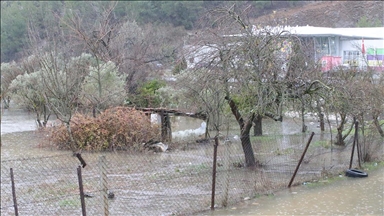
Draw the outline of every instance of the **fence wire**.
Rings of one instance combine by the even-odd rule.
[[[211,201],[213,154],[214,140],[209,140],[205,142],[190,143],[182,148],[171,148],[168,152],[156,153],[151,151],[143,152],[121,152],[85,153],[81,155],[87,165],[82,170],[82,178],[85,196],[85,207],[88,215],[187,215],[210,209]],[[217,207],[227,206],[258,195],[272,193],[277,190],[287,187],[310,135],[286,135],[282,136],[271,136],[253,137],[252,140],[257,166],[253,168],[244,168],[244,154],[240,141],[220,139],[217,153],[216,196],[215,203]],[[81,165],[80,161],[70,153],[63,154],[44,157],[22,158],[1,161],[1,215],[15,215],[10,173],[10,168],[13,169],[17,203],[19,215],[82,215],[77,169]],[[334,147],[320,135],[315,135],[300,167],[293,185],[327,177],[328,175],[341,174],[348,168],[351,151],[351,145],[344,147]],[[357,167],[357,155],[352,166]]]

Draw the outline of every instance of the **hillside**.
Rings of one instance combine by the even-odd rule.
[[[320,2],[314,2],[306,5],[288,9],[283,9],[277,10],[275,14],[271,15],[264,15],[253,20],[253,24],[267,24],[271,21],[271,17],[276,20],[285,20],[287,17],[287,24],[294,26],[307,26],[305,25],[324,27],[335,27],[339,28],[344,27],[356,27],[356,25],[361,18],[365,16],[369,22],[377,22],[384,23],[384,1],[322,1]]]

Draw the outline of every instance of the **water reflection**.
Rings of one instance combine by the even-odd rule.
[[[27,112],[21,109],[5,109],[2,114],[1,117],[1,134],[11,133],[15,132],[26,131],[32,131],[37,129],[37,125],[35,119],[35,115],[29,112]]]
[[[265,196],[244,202],[235,207],[224,209],[220,209],[201,215],[384,215],[384,169],[382,166],[380,169],[369,172],[369,178],[352,178],[341,176],[342,180],[333,182],[326,185],[319,183],[308,184],[304,186],[295,187],[281,191],[272,196]]]

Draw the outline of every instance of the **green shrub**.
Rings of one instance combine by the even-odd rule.
[[[156,91],[165,86],[165,82],[157,80],[153,80],[145,83],[138,90],[138,94],[130,99],[132,100],[132,101],[136,106],[141,107],[159,107],[161,102],[160,94]]]

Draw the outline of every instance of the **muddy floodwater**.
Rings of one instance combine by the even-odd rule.
[[[216,203],[219,207],[214,211],[207,211],[198,215],[384,215],[384,164],[380,163],[370,172],[368,178],[354,179],[342,175],[331,178],[324,178],[322,168],[336,173],[346,167],[349,162],[350,149],[335,148],[331,154],[329,148],[321,148],[327,135],[319,133],[313,142],[313,150],[308,152],[295,180],[296,186],[276,192],[278,188],[284,188],[293,172],[308,136],[301,134],[301,121],[297,118],[287,118],[281,123],[266,119],[263,123],[264,137],[258,140],[255,155],[264,165],[253,172],[237,165],[244,159],[239,140],[235,138],[238,132],[236,123],[228,134],[231,138],[231,142],[219,144],[216,192]],[[211,194],[211,172],[213,149],[211,144],[187,143],[185,137],[191,135],[199,136],[205,132],[205,122],[194,119],[175,117],[172,121],[173,137],[179,147],[165,153],[154,154],[150,152],[139,153],[117,152],[102,153],[107,159],[109,188],[114,190],[116,198],[109,202],[110,215],[187,215],[203,210],[209,210]],[[81,208],[78,196],[76,169],[79,161],[68,151],[60,151],[46,144],[42,136],[48,137],[48,133],[38,133],[34,114],[18,109],[3,110],[1,121],[1,136],[3,141],[1,149],[2,172],[1,179],[1,215],[13,215],[12,200],[9,173],[9,166],[15,169],[20,215],[80,215]],[[99,153],[83,152],[83,156],[88,164],[83,170],[85,190],[95,196],[91,199],[86,199],[88,215],[101,215],[102,211],[100,189],[100,157]],[[308,118],[306,123],[309,130],[319,132],[318,123],[314,118]],[[222,208],[224,201],[229,204],[227,208]]]
[[[334,182],[328,182],[324,180],[317,183],[310,183],[300,186],[293,187],[276,193],[274,195],[264,196],[254,199],[246,201],[234,207],[230,207],[225,209],[220,209],[200,215],[292,215],[384,215],[384,167],[371,171],[367,171],[369,175],[367,178],[352,178],[343,176],[339,176]]]
[[[37,129],[37,125],[35,119],[35,115],[32,114],[34,113],[27,112],[21,109],[4,109],[2,110],[1,119],[1,134],[2,134],[25,131],[32,131]]]

